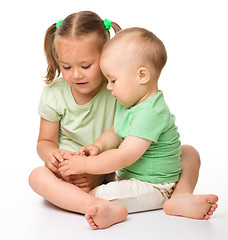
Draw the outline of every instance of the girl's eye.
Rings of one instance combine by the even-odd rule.
[[[91,64],[87,66],[80,66],[84,69],[89,69],[91,66]]]
[[[70,70],[71,68],[72,67],[61,66],[66,70]]]
[[[111,80],[111,83],[115,83],[117,81],[115,80]]]

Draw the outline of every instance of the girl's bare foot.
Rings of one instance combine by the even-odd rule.
[[[218,198],[217,196],[212,194],[204,195],[195,195],[188,193],[184,193],[182,194],[178,194],[172,197],[167,201],[164,204],[163,208],[166,213],[170,215],[173,215],[186,217],[196,219],[201,219],[208,220],[213,213],[216,209],[218,205],[217,204]]]
[[[120,205],[118,205],[111,203],[107,201],[103,201],[101,202],[96,204],[88,208],[85,217],[90,226],[93,230],[100,229],[102,229],[110,227],[110,226],[123,221],[126,220],[128,214],[126,208]]]

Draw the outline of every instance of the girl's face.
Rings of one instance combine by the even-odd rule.
[[[102,87],[105,78],[101,72],[99,64],[100,64],[100,59],[101,51],[98,44],[96,39],[97,35],[93,33],[85,36],[72,39],[60,37],[56,43],[56,48],[58,56],[59,64],[63,77],[68,84],[70,85],[73,96],[75,100],[78,104],[84,104],[92,100],[93,97],[99,92]]]

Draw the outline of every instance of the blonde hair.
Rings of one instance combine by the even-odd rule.
[[[55,40],[59,37],[63,37],[74,38],[83,36],[91,33],[95,33],[99,36],[98,41],[99,46],[101,50],[103,46],[110,38],[110,33],[106,30],[102,20],[96,13],[89,11],[81,11],[83,12],[74,13],[66,17],[56,30],[56,24],[54,24],[48,28],[45,35],[44,44],[44,49],[48,65],[47,69],[47,73],[45,77],[46,78],[45,82],[48,84],[52,82],[55,78],[57,73],[58,78],[60,74],[60,68],[58,62],[58,58],[55,45]],[[116,23],[112,22],[111,26],[114,30],[115,34],[116,33],[121,30],[120,26]]]
[[[132,53],[129,57],[129,61],[133,63],[138,65],[139,67],[144,66],[155,70],[156,78],[158,79],[164,66],[165,66],[167,59],[167,53],[164,45],[162,41],[154,34],[146,29],[142,28],[132,27],[134,28],[129,28],[122,30],[115,35],[112,39],[105,44],[103,51],[107,49],[113,44],[118,43],[123,49],[124,53],[127,57],[129,50],[131,54]]]

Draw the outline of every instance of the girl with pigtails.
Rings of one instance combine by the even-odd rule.
[[[107,82],[100,69],[100,57],[103,46],[110,38],[110,29],[113,28],[115,33],[121,30],[119,25],[106,19],[102,20],[97,14],[89,11],[84,11],[72,14],[48,28],[45,36],[44,47],[48,65],[46,77],[46,85],[43,90],[39,106],[40,128],[37,146],[37,152],[46,165],[34,169],[29,176],[29,184],[35,192],[56,206],[66,210],[84,214],[92,229],[102,229],[123,221],[127,218],[128,212],[124,206],[95,197],[94,188],[108,181],[108,177],[103,175],[93,175],[85,174],[66,176],[59,171],[60,164],[64,159],[65,154],[75,154],[80,147],[93,143],[101,134],[112,126],[117,105],[116,100],[107,89]],[[167,214],[200,219],[209,219],[216,207],[215,204],[208,203],[211,198],[216,202],[215,195],[207,195],[204,201],[199,200],[198,196],[192,194],[198,178],[200,162],[199,154],[192,146],[181,146],[181,160],[182,172],[170,199],[165,202],[164,209]]]

